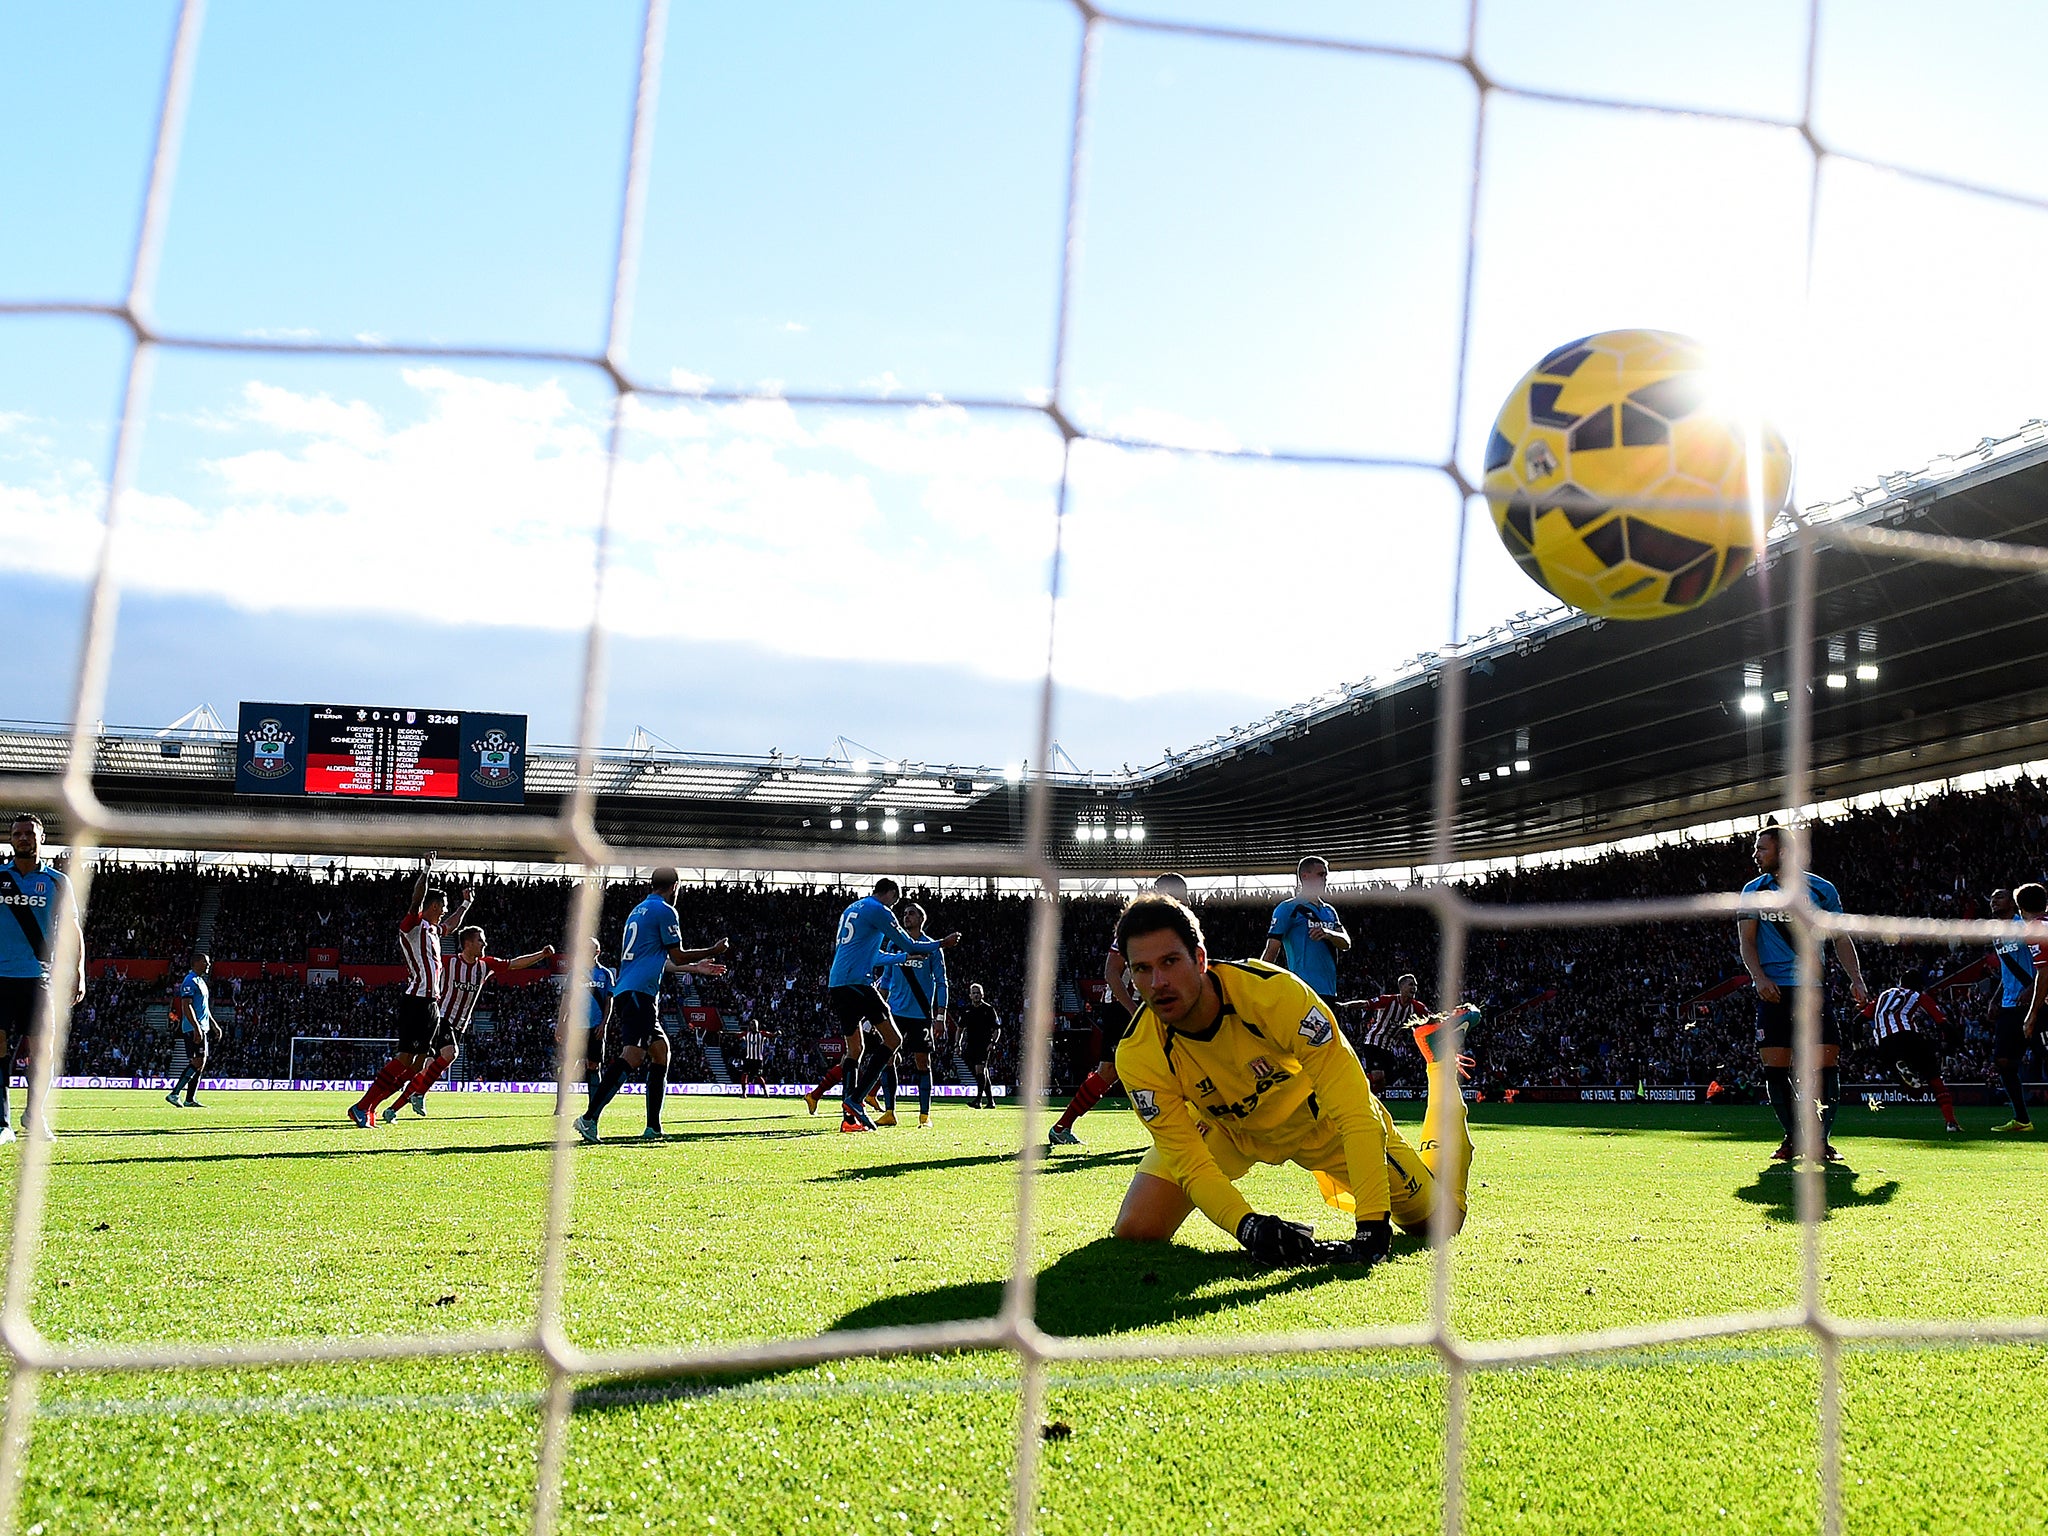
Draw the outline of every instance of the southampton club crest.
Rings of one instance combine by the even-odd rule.
[[[244,733],[251,750],[251,756],[243,766],[248,773],[260,779],[278,779],[294,771],[287,750],[296,737],[276,719],[265,717],[254,729]]]
[[[476,765],[472,774],[473,781],[486,788],[497,789],[509,788],[517,780],[513,760],[520,747],[499,728],[491,728],[480,739],[469,744],[469,749],[476,757]]]

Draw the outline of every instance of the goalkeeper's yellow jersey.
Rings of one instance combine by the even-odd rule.
[[[1252,1210],[1208,1150],[1211,1138],[1223,1137],[1243,1155],[1232,1162],[1287,1162],[1306,1145],[1341,1136],[1348,1181],[1361,1220],[1388,1213],[1389,1199],[1385,1131],[1378,1106],[1354,1050],[1319,997],[1292,973],[1260,961],[1210,962],[1209,976],[1221,999],[1221,1013],[1211,1030],[1191,1035],[1166,1026],[1148,1005],[1140,1008],[1116,1054],[1118,1074],[1156,1146],[1196,1206],[1228,1233]]]

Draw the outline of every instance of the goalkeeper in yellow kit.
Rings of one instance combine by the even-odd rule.
[[[1119,1074],[1153,1141],[1126,1194],[1114,1231],[1121,1239],[1166,1241],[1197,1208],[1257,1257],[1272,1263],[1374,1263],[1388,1255],[1394,1223],[1411,1232],[1426,1229],[1439,1199],[1450,1200],[1453,1232],[1464,1222],[1471,1145],[1449,1021],[1429,1020],[1414,1031],[1428,1065],[1429,1097],[1420,1146],[1410,1147],[1373,1094],[1357,1057],[1324,1003],[1290,972],[1258,961],[1209,962],[1195,914],[1173,898],[1148,893],[1132,900],[1120,918],[1116,941],[1143,1005],[1115,1056]],[[1356,1237],[1346,1242],[1316,1241],[1309,1226],[1254,1212],[1234,1185],[1255,1163],[1293,1162],[1314,1173],[1327,1204],[1356,1216]]]

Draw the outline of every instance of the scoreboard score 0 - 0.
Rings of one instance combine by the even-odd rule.
[[[523,805],[527,722],[526,715],[327,704],[244,703],[240,705],[237,739],[236,793],[268,796],[341,797]]]

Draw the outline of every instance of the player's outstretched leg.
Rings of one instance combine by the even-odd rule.
[[[1477,1010],[1468,1007],[1453,1011],[1449,1016],[1417,1026],[1412,1033],[1426,1064],[1428,1096],[1421,1136],[1416,1151],[1434,1179],[1438,1196],[1452,1201],[1451,1232],[1461,1231],[1468,1208],[1467,1198],[1473,1146],[1469,1133],[1469,1115],[1460,1080],[1463,1064],[1456,1051],[1461,1034],[1478,1016]]]
[[[1093,1108],[1105,1095],[1119,1085],[1119,1079],[1113,1062],[1105,1062],[1087,1077],[1049,1133],[1048,1140],[1050,1146],[1082,1144],[1072,1130],[1074,1123]]]

